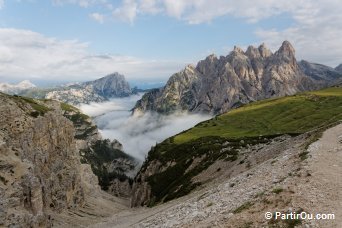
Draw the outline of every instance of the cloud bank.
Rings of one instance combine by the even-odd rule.
[[[304,59],[329,65],[335,66],[341,63],[342,55],[342,46],[340,41],[342,36],[342,2],[339,0],[255,0],[251,2],[250,0],[182,0],[122,0],[119,5],[108,7],[110,1],[102,0],[96,4],[103,7],[102,15],[110,15],[105,18],[111,18],[132,24],[141,16],[148,15],[160,15],[170,17],[191,24],[209,23],[218,18],[223,17],[231,17],[243,19],[247,23],[255,24],[255,35],[259,39],[259,43],[264,42],[269,45],[274,50],[286,39],[291,41],[294,45],[297,51],[299,59]],[[262,28],[257,22],[276,19],[277,16],[284,16],[294,21],[284,28]],[[74,0],[73,2],[80,5],[86,1],[90,3],[95,4],[92,0]],[[70,0],[58,0],[61,2],[70,2]]]
[[[256,0],[252,2],[248,0],[147,0],[124,0],[120,1],[98,0],[51,0],[58,8],[68,4],[76,5],[90,12],[89,17],[101,23],[114,20],[122,21],[132,25],[137,20],[145,15],[170,17],[185,23],[192,24],[210,23],[216,19],[222,17],[229,19],[233,17],[254,25],[254,33],[256,37],[256,45],[264,42],[273,50],[277,49],[283,40],[289,40],[295,47],[298,60],[303,59],[313,62],[322,63],[334,67],[342,62],[342,47],[341,43],[342,31],[342,2],[338,0]],[[27,30],[13,29],[4,29],[0,30],[0,75],[1,81],[17,81],[26,79],[69,80],[77,81],[94,79],[117,71],[125,75],[129,79],[152,79],[169,76],[183,68],[187,64],[182,61],[168,61],[148,59],[143,59],[132,56],[92,53],[89,50],[89,44],[75,40],[62,40],[47,36]],[[284,16],[291,22],[284,26],[278,26],[277,17]],[[263,27],[260,22],[275,21],[273,27]],[[5,0],[0,0],[0,9],[4,7]]]
[[[182,68],[186,65],[182,62],[158,60],[148,60],[130,56],[115,55],[107,54],[93,54],[88,51],[89,44],[75,40],[62,40],[42,35],[42,34],[27,30],[0,28],[0,78],[2,81],[11,80],[37,79],[67,81],[81,81],[95,79],[113,72],[119,72],[125,75],[127,79],[134,80],[142,79],[147,80],[158,78],[162,76],[167,77]]]
[[[191,127],[204,120],[211,118],[210,116],[204,115],[179,113],[174,115],[166,116],[155,113],[147,113],[141,117],[135,117],[131,116],[129,111],[134,105],[139,96],[120,99],[114,99],[108,102],[100,103],[93,103],[89,105],[83,105],[80,107],[83,112],[94,117],[94,121],[98,126],[103,137],[105,138],[116,139],[120,141],[123,145],[125,152],[143,161],[151,147],[167,138]]]

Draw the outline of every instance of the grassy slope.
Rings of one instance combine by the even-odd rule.
[[[336,87],[318,91],[304,93],[293,96],[265,100],[249,104],[219,116],[213,119],[201,123],[189,130],[176,136],[174,142],[179,144],[203,137],[208,136],[219,136],[228,138],[251,137],[262,135],[268,135],[290,133],[302,133],[313,129],[322,125],[328,124],[342,119],[342,87]]]
[[[304,93],[293,96],[266,100],[253,103],[237,109],[203,122],[194,127],[189,130],[167,139],[151,149],[141,171],[144,172],[150,162],[157,160],[164,166],[173,161],[176,165],[167,168],[162,172],[151,175],[147,179],[152,191],[152,198],[147,204],[152,207],[155,203],[167,201],[187,194],[202,183],[193,183],[191,179],[206,169],[217,160],[236,161],[240,157],[239,150],[248,144],[252,145],[260,143],[265,143],[272,138],[282,134],[291,134],[295,135],[338,121],[342,119],[342,88],[331,88],[329,89],[313,92]],[[196,167],[189,170],[188,169],[195,158],[204,158]],[[224,146],[226,141],[230,141],[228,146]],[[137,182],[140,181],[138,177]]]

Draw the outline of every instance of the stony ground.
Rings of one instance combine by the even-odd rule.
[[[322,138],[311,144],[307,150],[309,153],[305,156],[305,142],[298,140],[287,144],[282,153],[273,158],[261,163],[246,171],[229,178],[223,174],[205,187],[189,195],[152,208],[139,208],[129,209],[127,201],[120,201],[116,198],[110,197],[112,204],[105,200],[99,203],[102,196],[98,195],[92,199],[97,209],[89,209],[79,216],[76,212],[71,217],[75,225],[82,226],[94,224],[90,227],[342,227],[342,123],[324,132]],[[268,212],[297,212],[304,211],[308,213],[334,213],[336,220],[314,220],[310,221],[290,220],[266,220],[264,214]],[[70,218],[70,213],[61,219]],[[93,218],[89,219],[90,213],[94,213]],[[108,217],[108,213],[113,215]]]

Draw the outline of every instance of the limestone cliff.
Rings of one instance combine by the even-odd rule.
[[[236,47],[229,55],[218,57],[211,55],[204,60],[198,62],[197,66],[190,65],[180,72],[171,76],[164,88],[152,90],[144,95],[137,103],[133,111],[136,114],[143,113],[147,111],[154,111],[162,113],[170,113],[179,110],[194,112],[203,112],[215,114],[224,112],[230,109],[252,101],[273,97],[277,97],[291,95],[301,91],[311,90],[323,87],[328,84],[325,79],[317,80],[307,75],[305,75],[297,63],[295,56],[295,50],[288,41],[284,41],[279,50],[273,53],[263,44],[256,48],[250,45],[245,52],[240,48]]]
[[[51,225],[50,213],[54,212],[58,213],[67,208],[74,208],[82,205],[84,201],[84,189],[81,175],[82,169],[74,137],[75,131],[72,123],[62,115],[59,103],[50,101],[40,102],[30,99],[14,96],[10,96],[0,93],[0,168],[1,172],[0,191],[0,225],[4,226],[25,227],[46,227]]]

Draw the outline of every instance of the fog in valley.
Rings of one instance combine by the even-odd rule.
[[[80,106],[81,111],[94,118],[94,121],[97,125],[103,137],[103,138],[116,139],[120,141],[123,145],[125,152],[142,161],[144,160],[151,147],[167,138],[191,127],[202,121],[209,119],[212,116],[206,115],[179,113],[166,116],[155,113],[147,113],[141,117],[132,116],[130,111],[134,106],[137,100],[141,98],[142,94],[133,96],[125,98],[119,98],[113,99],[107,102],[99,103],[84,104]]]

